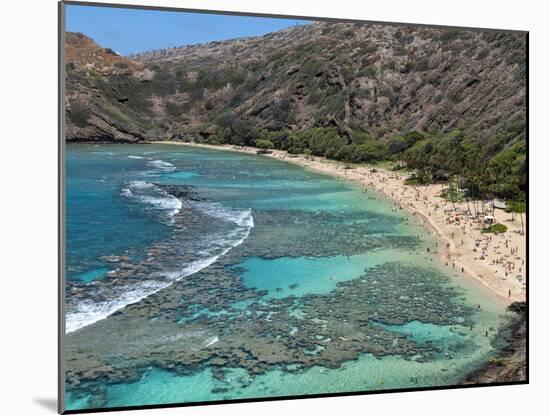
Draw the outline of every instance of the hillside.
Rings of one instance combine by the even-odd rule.
[[[318,22],[256,37],[152,51],[126,58],[102,48],[81,34],[67,33],[67,141],[143,141],[176,139],[254,145],[258,139],[265,139],[277,147],[296,152],[310,151],[315,154],[350,161],[369,161],[388,158],[405,151],[427,137],[437,144],[446,140],[450,150],[458,141],[477,147],[487,162],[503,151],[513,151],[513,169],[523,168],[526,130],[526,80],[525,73],[526,35],[521,33],[489,32],[363,24]]]

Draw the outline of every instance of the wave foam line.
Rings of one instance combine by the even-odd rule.
[[[180,280],[188,276],[196,273],[212,264],[232,249],[242,244],[249,235],[251,230],[254,226],[253,216],[251,210],[245,210],[246,215],[243,216],[239,215],[240,221],[246,224],[246,228],[243,233],[243,237],[237,240],[231,245],[223,250],[220,254],[198,260],[191,263],[175,273],[166,273],[162,275],[169,280],[159,281],[146,281],[136,284],[131,291],[124,292],[117,298],[110,301],[99,303],[95,303],[89,300],[80,302],[77,306],[77,311],[66,315],[66,333],[70,333],[104,319],[121,309],[127,306],[138,302],[149,296],[154,294]],[[236,236],[236,232],[232,232],[232,236]]]
[[[173,164],[162,160],[154,160],[147,163],[147,164],[161,170],[166,171],[174,171],[176,168]]]
[[[182,207],[182,202],[177,198],[173,196],[151,183],[144,181],[131,181],[128,188],[122,189],[120,195],[127,198],[133,198],[138,201],[149,205],[158,210],[168,211],[166,214],[170,219],[178,213],[179,213]],[[149,194],[142,192],[150,190]]]

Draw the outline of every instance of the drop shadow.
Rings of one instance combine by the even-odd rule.
[[[46,409],[47,409],[52,412],[57,413],[57,399],[51,398],[36,398],[35,397],[34,402]]]

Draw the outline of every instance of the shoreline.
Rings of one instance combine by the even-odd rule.
[[[409,186],[404,184],[404,175],[377,167],[364,165],[347,168],[344,163],[315,156],[291,155],[281,150],[272,150],[266,154],[257,154],[258,149],[253,147],[239,147],[232,145],[212,145],[178,141],[154,141],[146,144],[168,144],[265,156],[290,163],[367,187],[376,191],[398,203],[401,208],[420,218],[423,225],[445,248],[436,252],[443,266],[449,267],[456,276],[464,274],[492,291],[500,300],[509,305],[517,301],[524,302],[526,298],[525,278],[526,274],[526,235],[519,235],[521,227],[518,219],[511,221],[512,214],[495,209],[495,217],[498,223],[506,222],[508,232],[498,235],[481,233],[478,225],[473,219],[460,215],[460,222],[447,222],[455,212],[449,213],[451,204],[440,197],[441,185]],[[454,203],[457,208],[466,210],[466,202]],[[516,275],[521,275],[523,282],[517,279]],[[512,254],[512,248],[516,249],[517,253]]]
[[[495,344],[496,354],[481,365],[475,370],[469,373],[461,382],[461,384],[472,385],[499,383],[527,383],[527,307],[526,303],[515,302],[508,307],[508,311],[513,314],[510,318],[499,330],[497,336],[505,343],[499,346]]]

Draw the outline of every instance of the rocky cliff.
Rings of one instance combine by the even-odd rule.
[[[475,384],[505,382],[524,382],[528,381],[527,370],[527,340],[528,336],[527,325],[527,306],[525,302],[517,302],[509,305],[509,311],[513,314],[509,318],[508,322],[501,327],[494,343],[495,349],[498,350],[497,354],[484,364],[477,370],[467,376],[462,382],[464,384]]]
[[[459,128],[475,140],[486,140],[496,136],[505,136],[506,145],[525,138],[526,79],[525,75],[526,37],[523,33],[490,32],[364,24],[318,22],[295,27],[261,36],[153,51],[130,57],[121,57],[111,50],[102,48],[82,34],[68,33],[66,45],[67,87],[67,141],[128,141],[179,139],[207,139],[211,137],[239,144],[252,144],[261,130],[302,130],[314,127],[333,127],[351,142],[365,136],[381,141],[408,131],[417,131],[437,137]]]

